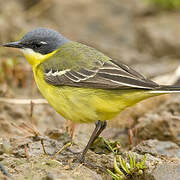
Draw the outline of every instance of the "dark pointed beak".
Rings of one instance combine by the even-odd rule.
[[[19,48],[23,48],[22,43],[21,45],[20,41],[16,41],[18,42],[12,42],[3,44],[2,46],[6,47]]]

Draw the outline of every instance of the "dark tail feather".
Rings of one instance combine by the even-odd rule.
[[[174,85],[170,86],[172,85],[167,86],[169,85],[165,86],[163,85],[159,87],[154,89],[151,91],[149,92],[152,93],[160,93],[164,94],[169,93],[180,93],[180,86],[172,86]]]

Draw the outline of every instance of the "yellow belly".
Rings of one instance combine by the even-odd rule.
[[[127,107],[131,106],[140,101],[147,98],[156,95],[154,94],[149,94],[147,90],[108,90],[89,88],[83,88],[63,86],[53,86],[45,82],[42,72],[38,70],[33,69],[35,80],[41,93],[47,100],[52,107],[61,115],[66,119],[76,122],[83,123],[89,123],[94,122],[98,120],[102,121],[111,119],[118,114]]]

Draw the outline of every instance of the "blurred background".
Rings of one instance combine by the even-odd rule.
[[[27,32],[37,27],[44,27],[53,28],[72,40],[87,44],[96,48],[113,58],[121,61],[130,65],[142,73],[151,78],[172,71],[177,67],[180,54],[180,49],[179,32],[180,26],[178,22],[179,18],[180,1],[176,0],[101,0],[97,1],[91,0],[77,0],[75,3],[71,1],[51,0],[8,0],[5,4],[4,0],[0,0],[0,43],[18,40]],[[20,53],[10,49],[0,48],[1,61],[0,82],[5,82],[9,84],[21,87],[27,85],[25,79],[30,77],[26,74],[30,69],[23,59]],[[9,71],[9,76],[5,75],[4,70]],[[16,72],[10,72],[11,67]]]
[[[30,0],[0,0],[0,44],[18,40],[27,32],[37,27],[45,27],[55,29],[68,38],[94,47],[116,60],[126,63],[149,78],[154,78],[172,73],[176,70],[180,63],[180,10],[180,0],[81,0]],[[34,123],[39,132],[48,134],[49,130],[54,128],[65,129],[65,120],[58,115],[49,105],[23,105],[11,103],[4,103],[3,98],[16,98],[20,99],[29,98],[42,98],[34,82],[30,65],[27,64],[22,54],[16,50],[0,47],[0,102],[0,128],[2,137],[17,137],[23,134],[16,126],[22,126],[22,122],[28,122],[33,118]],[[107,137],[115,137],[115,139],[126,139],[122,144],[126,145],[130,143],[127,135],[130,129],[134,127],[137,123],[139,118],[149,111],[160,106],[161,103],[167,100],[166,95],[163,98],[150,100],[144,104],[138,106],[131,110],[127,111],[110,123],[111,128],[103,134]],[[156,138],[162,140],[171,140],[175,137],[159,136],[157,132],[151,136],[147,132],[139,137],[141,139],[147,139]],[[79,136],[80,142],[84,143],[84,137],[88,138],[90,134],[87,135],[86,131],[91,132],[93,126],[82,125],[85,131],[84,135]],[[180,143],[179,139],[172,141]],[[140,127],[141,131],[145,125]],[[156,102],[159,106],[154,106]]]
[[[180,52],[180,27],[179,23],[180,13],[179,14],[180,4],[179,0],[100,0],[96,1],[92,0],[78,0],[75,2],[71,1],[53,0],[8,0],[5,4],[4,0],[0,0],[0,43],[2,43],[19,40],[25,33],[37,27],[46,27],[54,29],[58,31],[69,39],[83,43],[96,48],[116,60],[126,63],[149,78],[153,78],[162,75],[175,71],[179,64]],[[0,95],[5,97],[28,98],[36,98],[41,96],[35,85],[30,65],[27,64],[22,54],[16,50],[8,48],[0,48],[0,84]]]

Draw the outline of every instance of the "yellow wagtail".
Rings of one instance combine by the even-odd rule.
[[[27,60],[32,66],[35,80],[40,91],[54,109],[65,118],[74,122],[81,123],[89,123],[96,122],[96,126],[87,145],[79,158],[79,162],[83,162],[86,152],[94,141],[106,127],[106,120],[109,120],[118,114],[127,107],[131,106],[144,99],[162,94],[176,92],[180,92],[180,87],[158,85],[158,84],[146,78],[128,66],[112,59],[93,48],[77,42],[70,41],[54,30],[43,28],[39,28],[27,33],[20,41],[4,44],[5,47],[19,48],[24,54]]]

